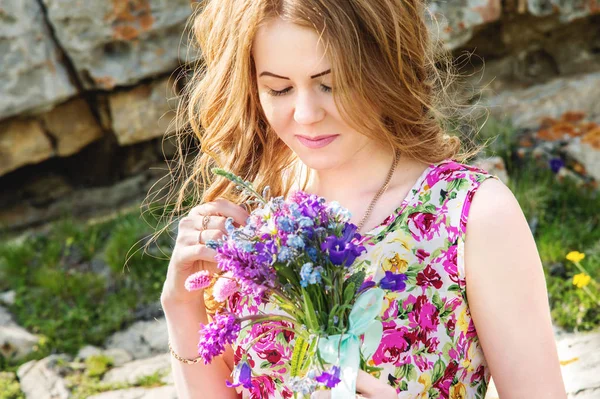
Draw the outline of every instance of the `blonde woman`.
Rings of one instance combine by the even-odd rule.
[[[249,215],[241,195],[226,180],[209,175],[211,166],[221,166],[262,188],[269,185],[274,195],[286,195],[296,187],[340,203],[354,215],[352,221],[368,239],[363,259],[371,263],[369,278],[376,281],[406,273],[406,289],[388,293],[381,316],[385,330],[379,348],[368,362],[383,369],[377,376],[360,372],[356,392],[366,398],[484,398],[491,375],[502,398],[566,398],[552,328],[542,265],[524,215],[511,191],[495,176],[464,163],[481,149],[464,150],[459,138],[446,132],[445,94],[448,82],[436,68],[435,51],[424,22],[424,2],[415,0],[205,0],[194,20],[194,31],[204,61],[187,86],[185,108],[179,109],[200,150],[190,168],[180,159],[185,180],[177,193],[177,213],[191,197],[197,204],[181,220],[161,299],[167,319],[175,384],[180,398],[292,398],[295,387],[286,372],[295,337],[275,330],[254,349],[245,351],[245,345],[253,336],[251,332],[208,366],[197,360],[198,328],[218,305],[208,292],[189,292],[184,289],[185,278],[202,268],[217,272],[213,251],[203,244],[225,234],[225,217],[232,217],[241,226]],[[252,387],[229,388],[224,384],[242,357],[252,366]],[[191,141],[180,136],[182,156]],[[329,391],[317,391],[313,397],[328,397]],[[227,301],[240,301],[233,295]]]

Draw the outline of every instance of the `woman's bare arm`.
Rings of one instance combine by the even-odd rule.
[[[230,347],[226,354],[214,358],[211,364],[205,366],[202,361],[196,364],[185,364],[172,357],[172,372],[179,399],[238,399],[242,397],[235,390],[226,386],[225,381],[230,379],[232,355]],[[198,356],[197,346],[199,335],[200,323],[207,324],[207,315],[203,304],[179,304],[171,303],[167,300],[161,300],[166,318],[169,338],[174,351],[183,358],[193,359]]]
[[[518,202],[508,187],[498,180],[491,179],[484,181],[474,196],[467,225],[465,244],[465,271],[468,303],[483,350],[500,397],[504,399],[538,398],[551,399],[565,399],[566,395],[552,327],[546,283],[541,261],[532,234]]]

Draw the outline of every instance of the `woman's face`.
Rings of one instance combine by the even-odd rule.
[[[314,31],[284,21],[279,18],[273,18],[259,29],[253,43],[253,57],[255,62],[260,103],[268,121],[281,140],[289,146],[308,167],[318,170],[323,170],[337,167],[354,158],[357,153],[372,144],[372,140],[353,129],[342,119],[333,99],[330,66],[322,44]]]

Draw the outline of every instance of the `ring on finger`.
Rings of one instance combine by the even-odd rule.
[[[210,215],[206,215],[203,217],[202,224],[202,229],[200,230],[206,230],[208,228],[208,224],[210,220]]]

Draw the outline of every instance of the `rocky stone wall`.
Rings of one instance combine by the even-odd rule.
[[[197,56],[189,50],[185,26],[196,2],[192,0],[21,0],[0,3],[0,160],[0,229],[17,229],[46,222],[68,212],[79,214],[139,201],[164,170],[161,138],[170,127],[177,96],[173,75],[179,66]],[[427,18],[433,34],[458,55],[464,50],[472,50],[476,56],[466,72],[475,71],[470,82],[485,89],[474,100],[484,99],[494,115],[511,119],[517,126],[535,128],[545,116],[557,117],[574,108],[594,122],[600,114],[600,0],[433,0],[428,2]]]

